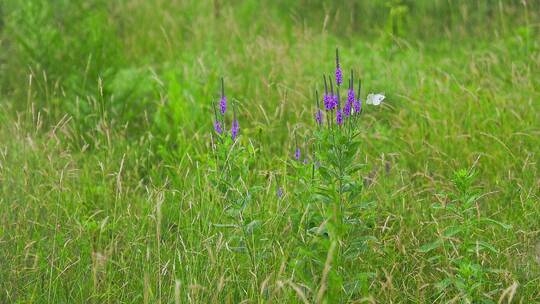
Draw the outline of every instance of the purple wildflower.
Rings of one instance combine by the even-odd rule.
[[[348,96],[347,101],[344,107],[344,113],[346,117],[349,117],[351,113],[351,106],[352,108],[354,101],[355,103],[355,94],[353,89],[349,89],[348,92]]]
[[[351,110],[352,106],[350,102],[348,102],[344,105],[343,112],[343,113],[347,119],[350,116],[351,112]]]
[[[358,99],[355,99],[353,103],[355,113],[359,114],[361,111],[362,105],[362,101],[360,95],[361,86],[361,82],[362,81],[358,80]]]
[[[276,194],[278,198],[282,198],[283,196],[283,189],[280,187],[279,186],[276,192]]]
[[[226,96],[222,96],[220,100],[220,112],[223,116],[225,114],[227,107],[227,105]]]
[[[239,131],[239,127],[238,120],[235,118],[232,123],[231,132],[231,137],[233,141],[235,140],[237,136]]]
[[[355,101],[354,81],[354,72],[351,68],[351,73],[349,81],[349,85],[347,97],[347,100],[344,106],[344,111],[345,117],[349,117],[351,115],[353,104]]]
[[[223,132],[223,128],[222,130],[221,124],[220,122],[216,120],[214,124],[214,129],[216,133],[221,135]]]
[[[331,108],[332,110],[338,107],[339,103],[339,99],[338,95],[333,95],[332,100],[332,104]]]
[[[321,125],[322,123],[322,111],[319,109],[317,109],[317,111],[315,115],[315,119],[318,125]]]
[[[339,87],[342,83],[343,82],[342,71],[339,65],[337,65],[335,75],[336,73],[336,82]]]
[[[326,111],[332,110],[331,109],[331,98],[329,94],[328,89],[326,78],[326,77],[323,73],[323,78],[325,91],[323,95],[323,104]]]
[[[343,81],[342,71],[340,65],[339,60],[339,56],[338,49],[336,49],[336,69],[335,73],[336,83],[340,87]]]
[[[315,115],[315,119],[318,125],[321,125],[322,123],[322,111],[320,110],[319,99],[318,91],[316,89],[315,93],[315,97],[317,109]]]
[[[355,97],[355,93],[353,89],[349,89],[348,92],[348,103],[352,104],[354,101]]]
[[[323,97],[323,101],[325,109],[326,110],[328,111],[332,109],[332,100],[330,95],[326,94]]]
[[[343,123],[343,114],[342,109],[338,109],[336,112],[336,121],[337,125],[342,125]]]
[[[224,88],[224,81],[222,77],[222,89],[220,101],[220,112],[223,116],[225,114],[227,107],[227,99],[225,95]]]
[[[300,160],[301,154],[300,148],[298,147],[296,147],[295,154],[295,158],[296,160]]]
[[[359,114],[361,111],[362,105],[362,101],[359,97],[357,100],[356,98],[353,104],[354,108],[354,112]]]
[[[330,81],[330,93],[328,99],[330,100],[328,101],[329,107],[328,105],[329,110],[332,110],[338,107],[339,102],[339,98],[338,96],[334,94],[334,90],[332,82]],[[328,78],[330,79],[330,77]]]

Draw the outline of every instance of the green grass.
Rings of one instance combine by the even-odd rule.
[[[312,3],[308,1],[280,1],[264,4],[254,1],[202,1],[198,3],[136,0],[111,3],[104,1],[7,1],[0,8],[0,303],[227,303],[364,302],[390,303],[413,302],[533,303],[540,301],[540,49],[538,4],[516,1],[392,1],[391,6],[377,1],[354,4]],[[314,200],[302,177],[310,170],[291,161],[296,139],[308,138],[313,127],[313,89],[320,86],[322,72],[332,73],[335,47],[339,47],[344,66],[360,72],[365,92],[385,92],[388,98],[382,108],[368,108],[360,123],[360,152],[355,162],[367,165],[353,177],[365,185],[356,203],[345,206],[351,227],[336,251],[343,262],[332,264],[328,238],[311,230],[326,221],[316,213],[325,204]],[[225,76],[228,96],[237,103],[241,130],[235,184],[224,192],[214,186],[215,168],[210,143],[213,113],[209,104],[218,98],[220,76]],[[244,208],[236,209],[230,197],[240,200]],[[285,197],[277,199],[277,187],[283,187]],[[471,209],[462,208],[470,198]]]

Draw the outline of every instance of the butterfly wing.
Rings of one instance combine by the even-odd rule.
[[[385,98],[385,96],[381,93],[375,94],[371,93],[367,96],[366,100],[366,104],[376,105],[375,106],[382,104],[381,103]]]
[[[382,104],[381,103],[385,98],[385,96],[383,94],[379,93],[374,95],[374,100],[373,98],[372,104],[377,106],[378,105]]]
[[[366,98],[366,104],[370,105],[373,104],[374,94],[370,93]]]

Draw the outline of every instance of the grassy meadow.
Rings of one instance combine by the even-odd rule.
[[[540,303],[540,3],[536,1],[488,0],[289,1],[223,0],[189,1],[145,0],[33,1],[4,0],[0,2],[0,303]],[[336,47],[339,51],[346,86],[351,68],[362,82],[361,97],[383,91],[386,97],[381,106],[364,105],[362,113],[341,126],[317,126],[315,89],[324,94],[323,74],[334,76]],[[241,128],[236,140],[213,131],[223,76],[228,105],[224,127],[228,133],[234,114]]]

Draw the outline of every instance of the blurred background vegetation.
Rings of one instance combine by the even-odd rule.
[[[321,74],[333,72],[335,47],[340,47],[343,67],[356,69],[363,81],[363,92],[385,92],[388,98],[384,108],[365,113],[362,151],[369,181],[361,199],[377,203],[375,211],[362,210],[361,218],[375,227],[369,233],[376,238],[349,276],[362,275],[353,296],[373,296],[384,302],[450,300],[462,290],[439,297],[435,283],[460,274],[443,259],[431,258],[417,248],[432,239],[451,218],[430,209],[433,201],[445,201],[453,188],[452,177],[458,169],[474,167],[478,174],[476,184],[485,194],[481,212],[514,227],[511,231],[489,228],[479,233],[501,251],[493,256],[478,255],[493,271],[481,284],[482,296],[496,301],[506,288],[519,281],[519,294],[525,304],[539,300],[537,264],[530,258],[540,236],[540,160],[540,1],[510,0],[430,0],[332,1],[284,0],[267,1],[100,0],[0,1],[0,212],[0,291],[0,302],[142,302],[157,302],[162,290],[172,302],[176,279],[183,281],[182,295],[220,285],[226,272],[228,287],[221,296],[200,292],[193,302],[239,302],[244,298],[261,299],[263,279],[268,278],[275,287],[296,275],[295,266],[284,265],[304,243],[302,237],[291,237],[292,210],[303,201],[287,178],[290,170],[283,160],[292,154],[293,128],[301,138],[313,122],[314,88],[321,88]],[[267,187],[255,197],[249,216],[263,222],[256,279],[246,256],[218,248],[216,239],[236,237],[231,231],[210,224],[223,222],[223,207],[205,177],[212,121],[211,103],[218,99],[220,76],[224,76],[229,98],[238,105],[242,144],[249,147],[250,158],[246,160],[246,184]],[[273,188],[281,177],[287,206],[275,201]],[[290,287],[285,296],[276,295],[276,303],[298,298]],[[308,290],[315,280],[294,277]],[[163,218],[156,216],[156,200],[163,209]],[[155,232],[163,225],[163,235]]]
[[[15,109],[23,109],[29,93],[29,78],[32,74],[32,101],[40,108],[48,108],[48,118],[54,121],[67,112],[83,128],[91,128],[96,109],[106,112],[119,124],[130,123],[130,132],[139,133],[152,128],[167,134],[190,133],[209,126],[204,117],[211,99],[216,96],[216,78],[223,74],[238,98],[257,97],[243,104],[254,116],[259,106],[271,112],[280,98],[278,86],[283,84],[298,92],[320,76],[319,65],[330,66],[328,50],[339,45],[351,62],[359,61],[357,56],[372,56],[364,53],[377,52],[390,61],[411,48],[431,48],[442,45],[448,48],[474,44],[489,44],[494,37],[513,35],[519,40],[519,47],[522,56],[528,56],[536,44],[539,2],[533,1],[486,1],[450,0],[418,1],[402,0],[380,1],[188,1],[106,1],[102,0],[80,1],[24,1],[4,0],[1,5],[1,27],[0,82],[3,101]],[[363,72],[375,74],[384,67],[374,66],[364,57],[362,61]],[[298,56],[303,58],[311,53],[309,66],[299,66]],[[356,56],[347,55],[349,48]],[[297,104],[290,109],[299,111]],[[188,122],[198,121],[197,127]]]

